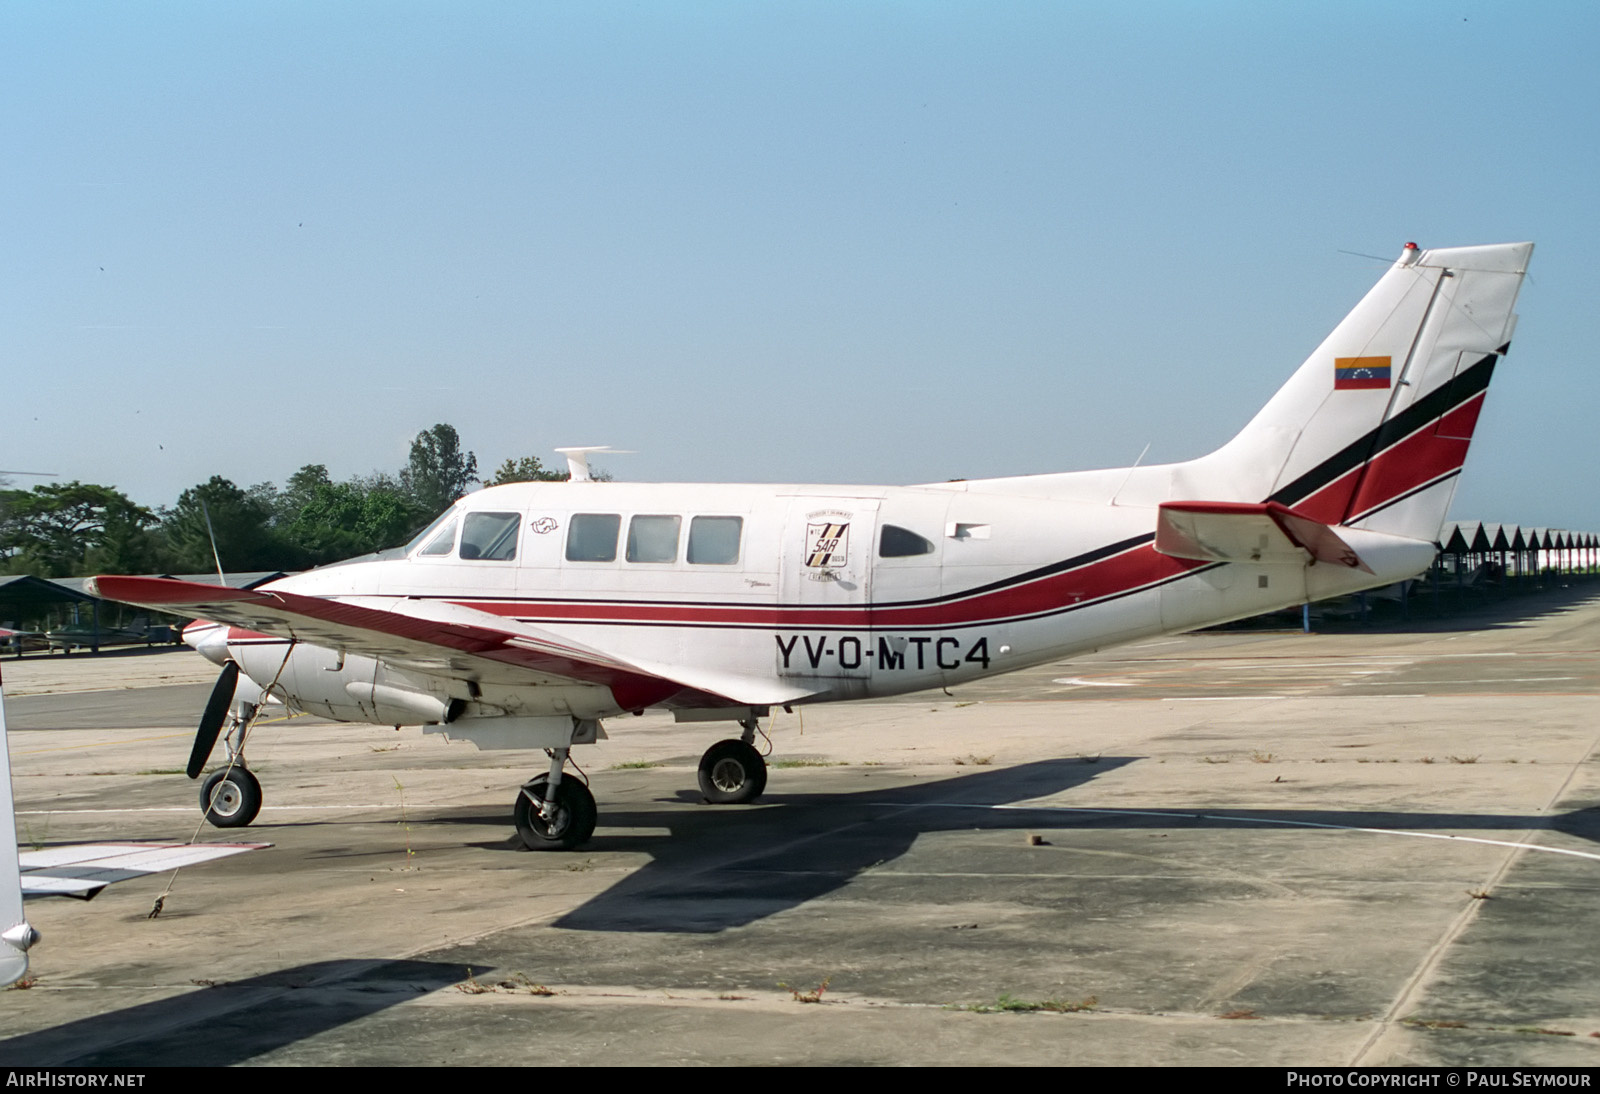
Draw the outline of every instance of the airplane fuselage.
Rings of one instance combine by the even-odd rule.
[[[923,487],[873,487],[580,483],[517,484],[469,494],[402,558],[339,564],[281,580],[266,588],[349,601],[370,607],[438,601],[526,623],[632,662],[655,666],[714,665],[735,678],[771,680],[771,701],[811,702],[880,696],[955,685],[1153,634],[1185,630],[1413,576],[1432,560],[1431,544],[1383,553],[1375,574],[1334,567],[1202,562],[1170,557],[1154,550],[1155,508],[999,494],[957,483]],[[535,687],[441,662],[437,674],[373,657],[298,647],[292,664],[284,665],[285,642],[234,629],[228,646],[249,676],[264,685],[273,679],[291,705],[337,719],[386,723],[438,722],[466,713],[603,717],[647,705],[713,708],[714,680],[697,693],[644,697],[563,679]]]

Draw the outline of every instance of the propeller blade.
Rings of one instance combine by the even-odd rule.
[[[186,770],[190,779],[196,779],[202,771],[213,749],[229,710],[236,688],[239,669],[236,663],[229,661],[224,666],[203,713]]]

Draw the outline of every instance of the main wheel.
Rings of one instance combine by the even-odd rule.
[[[262,803],[262,791],[258,780],[247,768],[235,765],[213,773],[204,783],[200,793],[200,804],[206,820],[214,826],[221,828],[247,827],[258,816]]]
[[[713,804],[739,804],[754,801],[764,790],[767,779],[767,767],[763,758],[752,745],[737,739],[726,739],[711,746],[703,755],[699,763],[698,782],[706,801]]]
[[[556,788],[555,815],[547,822],[540,814],[540,807],[547,797],[548,777],[540,777],[525,785],[519,793],[513,808],[513,820],[519,836],[529,850],[569,850],[588,840],[592,835],[597,822],[597,808],[593,796],[586,785],[574,778],[563,778]]]

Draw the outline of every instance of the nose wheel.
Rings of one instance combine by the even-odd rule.
[[[555,788],[554,801],[550,800],[548,777],[541,776],[524,785],[513,807],[513,820],[520,839],[528,850],[569,850],[587,841],[593,834],[597,821],[597,805],[587,786],[575,779],[562,779]]]
[[[764,759],[751,743],[737,739],[728,739],[718,742],[706,750],[699,763],[698,782],[705,800],[713,804],[740,804],[754,801],[764,790],[767,779],[767,766]]]
[[[247,827],[258,816],[262,803],[262,792],[258,779],[247,769],[237,763],[210,775],[201,787],[200,804],[206,820],[215,827],[224,828]]]

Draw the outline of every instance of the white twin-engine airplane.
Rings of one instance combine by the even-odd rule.
[[[711,745],[700,761],[699,787],[714,804],[754,801],[767,781],[755,735],[771,707],[881,696],[954,685],[1149,636],[1179,632],[1407,579],[1428,568],[1496,361],[1509,348],[1515,301],[1533,246],[1523,243],[1421,251],[1411,243],[1378,283],[1236,438],[1208,456],[1176,464],[899,487],[648,484],[589,482],[579,455],[572,482],[497,486],[463,497],[396,557],[335,564],[247,591],[154,578],[96,577],[99,596],[212,621],[190,627],[190,642],[224,668],[197,737],[188,773],[197,778],[231,709],[227,765],[206,782],[201,805],[218,826],[248,825],[260,806],[260,787],[244,765],[244,735],[264,699],[341,721],[425,725],[484,747],[546,748],[550,768],[520,788],[514,825],[528,848],[572,848],[592,835],[597,809],[587,786],[564,771],[571,746],[597,741],[605,717],[665,707],[683,722],[738,722],[743,734]]]

